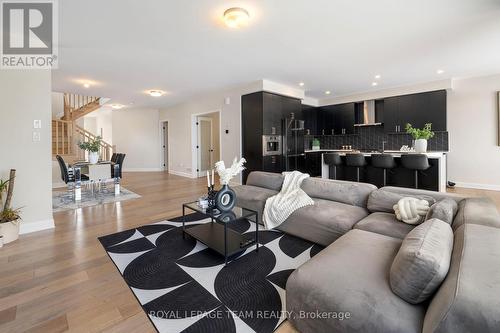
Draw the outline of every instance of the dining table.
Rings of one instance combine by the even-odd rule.
[[[80,168],[81,174],[85,174],[89,179],[91,181],[101,181],[113,178],[112,177],[111,169],[114,167],[115,163],[110,161],[100,161],[95,164],[90,163],[86,161],[77,161],[70,166],[76,168]]]

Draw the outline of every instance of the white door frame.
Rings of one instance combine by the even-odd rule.
[[[192,178],[198,178],[198,172],[196,171],[198,166],[198,149],[196,149],[197,144],[198,140],[197,141],[198,135],[198,129],[196,123],[197,117],[209,114],[215,113],[219,113],[219,151],[220,159],[222,159],[222,145],[223,147],[222,138],[222,125],[221,127],[222,121],[222,113],[220,109],[215,110],[194,114],[191,115],[191,135],[192,157],[192,167],[191,171]],[[214,134],[212,131],[212,137]]]

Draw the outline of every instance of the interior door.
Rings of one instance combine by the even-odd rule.
[[[169,164],[168,155],[168,122],[164,122],[162,127],[163,131],[163,141],[162,146],[163,144],[163,151],[164,161],[163,166],[165,171],[168,171],[168,162]]]
[[[197,145],[198,155],[198,177],[202,177],[206,176],[206,171],[213,169],[213,146],[212,123],[212,119],[205,117],[197,117],[198,139]]]

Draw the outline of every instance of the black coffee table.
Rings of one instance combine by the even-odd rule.
[[[248,248],[255,245],[255,250],[258,251],[258,233],[259,225],[257,212],[239,207],[235,207],[232,211],[222,213],[215,209],[204,209],[198,206],[197,202],[184,203],[182,207],[183,220],[182,218],[183,237],[187,234],[193,237],[213,250],[224,256],[225,260],[225,265],[227,265],[227,258]],[[185,215],[186,209],[200,213],[211,219],[211,222],[209,222],[193,226],[186,226]],[[228,227],[228,225],[244,219],[255,223],[255,232],[248,232],[244,234]]]

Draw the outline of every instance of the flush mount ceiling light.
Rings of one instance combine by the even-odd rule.
[[[116,110],[122,109],[124,106],[120,104],[112,104],[111,107]]]
[[[376,79],[380,79],[381,77],[382,76],[378,74],[373,77]]]
[[[325,91],[326,96],[327,95],[330,95],[331,93],[331,91]]]
[[[440,69],[439,69],[435,72],[438,74],[443,74],[444,72],[444,70]]]
[[[304,82],[300,82],[299,85],[300,86],[302,87],[306,84]]]
[[[376,82],[372,82],[372,86],[376,86],[379,84]]]
[[[249,16],[250,18],[248,11],[243,8],[239,7],[235,7],[225,10],[225,11],[223,15],[224,21],[227,26],[231,28],[238,28],[244,26],[248,24]]]
[[[164,93],[163,91],[157,90],[150,90],[149,92],[150,96],[155,97],[161,97]]]
[[[89,88],[90,86],[90,84],[89,83],[85,83],[83,84],[84,88]]]

